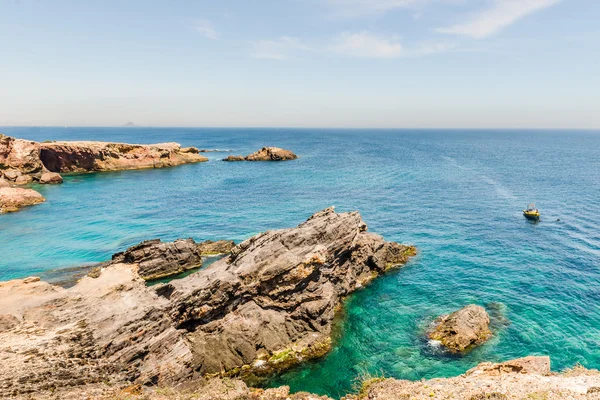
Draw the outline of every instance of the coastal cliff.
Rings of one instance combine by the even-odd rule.
[[[304,360],[324,355],[330,348],[333,319],[345,296],[391,268],[405,263],[416,252],[413,247],[390,242],[369,231],[358,212],[338,213],[330,208],[315,214],[296,228],[270,231],[257,235],[234,247],[230,255],[184,278],[148,288],[134,264],[118,263],[105,267],[92,277],[85,277],[74,287],[65,289],[31,278],[0,283],[0,397],[52,391],[107,382],[112,384],[173,385],[188,381],[193,377],[227,376],[248,378],[267,375],[290,367]]]
[[[23,185],[35,182],[42,184],[55,184],[64,182],[59,173],[78,172],[92,172],[170,167],[188,163],[204,162],[209,160],[193,147],[183,148],[177,143],[168,143],[145,145],[104,142],[78,141],[72,142],[47,142],[41,143],[12,137],[0,134],[0,187],[15,185]],[[43,202],[44,198],[32,189],[5,188],[0,195],[0,212],[16,211],[22,207]]]
[[[171,167],[183,164],[208,161],[206,157],[199,155],[197,149],[192,147],[183,148],[177,143],[167,143],[144,145],[120,143],[85,141],[75,141],[71,142],[61,142],[40,143],[40,158],[46,168],[53,172],[84,172],[124,170]]]

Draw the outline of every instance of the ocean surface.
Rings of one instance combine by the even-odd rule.
[[[171,141],[207,149],[226,149],[232,153],[206,153],[211,162],[166,169],[89,174],[65,176],[64,185],[33,187],[45,196],[48,202],[0,217],[0,281],[38,274],[50,279],[63,269],[107,260],[114,253],[148,238],[231,239],[241,241],[264,230],[295,226],[318,210],[334,205],[338,211],[360,210],[370,229],[390,240],[417,245],[420,254],[405,268],[388,274],[348,299],[334,348],[328,356],[288,372],[271,381],[270,385],[287,384],[294,389],[339,396],[352,390],[355,378],[367,374],[413,379],[458,375],[482,361],[500,361],[527,355],[551,355],[553,371],[580,364],[600,369],[600,132],[562,131],[231,129],[111,128],[5,128],[0,133],[36,140],[97,140],[147,143]],[[491,314],[495,336],[489,342],[462,357],[448,356],[422,338],[433,318],[471,303],[486,306]],[[218,160],[230,154],[247,154],[266,145],[292,149],[301,158],[285,163],[226,163]],[[522,208],[535,202],[543,214],[539,224],[523,219]]]

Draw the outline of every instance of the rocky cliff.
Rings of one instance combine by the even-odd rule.
[[[47,142],[41,143],[15,138],[0,134],[0,181],[13,185],[24,185],[35,181],[41,184],[54,184],[64,182],[58,172],[89,172],[169,167],[183,164],[208,161],[206,157],[199,155],[199,150],[193,147],[183,148],[177,143],[168,143],[147,145],[101,142]],[[35,196],[32,189],[27,190],[6,190],[0,198],[0,210],[14,211],[25,205],[35,204],[44,200],[38,192]]]
[[[323,355],[330,347],[333,318],[344,297],[391,267],[405,263],[415,252],[415,248],[386,241],[378,235],[370,233],[358,213],[337,213],[331,208],[319,212],[295,228],[264,232],[234,247],[231,255],[185,278],[148,288],[134,265],[121,262],[106,267],[93,277],[85,277],[74,287],[65,289],[31,278],[0,283],[0,396],[19,395],[108,382],[117,386],[127,382],[144,385],[167,385],[184,382],[195,376],[240,376],[263,375],[289,367],[302,360]]]
[[[166,143],[146,145],[119,143],[83,141],[74,141],[72,142],[60,142],[40,143],[41,149],[40,158],[47,169],[53,172],[79,172],[102,171],[125,170],[168,167],[189,163],[209,161],[206,157],[199,155],[196,148],[183,148],[177,143]]]

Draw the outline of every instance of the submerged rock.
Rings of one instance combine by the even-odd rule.
[[[47,169],[53,172],[80,172],[124,170],[168,167],[188,163],[208,161],[208,159],[198,154],[195,148],[183,148],[177,143],[166,143],[146,145],[104,142],[82,141],[42,143],[40,157]]]
[[[145,241],[137,245],[130,247],[126,251],[113,255],[112,260],[109,264],[115,264],[122,263],[136,265],[138,275],[145,280],[152,280],[178,274],[190,269],[199,268],[202,264],[202,260],[200,252],[197,245],[194,240],[190,239],[179,239],[173,242],[163,242],[159,239]]]
[[[262,149],[245,157],[245,160],[250,161],[276,161],[293,160],[298,157],[291,151],[276,147],[263,147]]]
[[[18,210],[23,207],[38,204],[44,202],[45,198],[39,193],[31,189],[27,189],[11,187],[0,187],[0,213],[13,212]]]
[[[215,242],[208,240],[197,244],[198,250],[202,255],[214,255],[225,254],[230,253],[235,246],[235,242],[231,241],[221,240]]]
[[[491,333],[489,329],[490,318],[483,307],[472,304],[450,314],[439,317],[436,321],[436,326],[428,335],[430,339],[437,340],[451,352],[459,353],[464,351],[474,345],[481,344],[491,337]]]
[[[102,382],[160,385],[180,382],[196,375],[263,375],[324,354],[330,349],[333,318],[344,297],[358,288],[365,279],[383,273],[390,263],[406,260],[415,249],[404,245],[403,256],[388,260],[382,248],[391,245],[378,235],[366,231],[366,226],[358,213],[337,213],[331,208],[317,213],[296,228],[269,231],[250,238],[233,248],[230,255],[184,278],[148,288],[139,274],[141,264],[147,261],[154,267],[152,255],[160,248],[171,255],[168,244],[152,241],[118,255],[109,265],[97,272],[97,278],[85,277],[75,286],[65,289],[41,281],[30,283],[20,280],[0,283],[0,315],[12,315],[19,323],[15,326],[12,317],[0,335],[0,397]],[[178,251],[167,263],[181,264]],[[186,243],[191,259],[198,256]]]

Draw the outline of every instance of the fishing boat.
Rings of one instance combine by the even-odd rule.
[[[535,221],[539,221],[540,217],[540,213],[538,209],[535,206],[535,204],[529,204],[526,210],[523,210],[523,215],[529,220]]]

